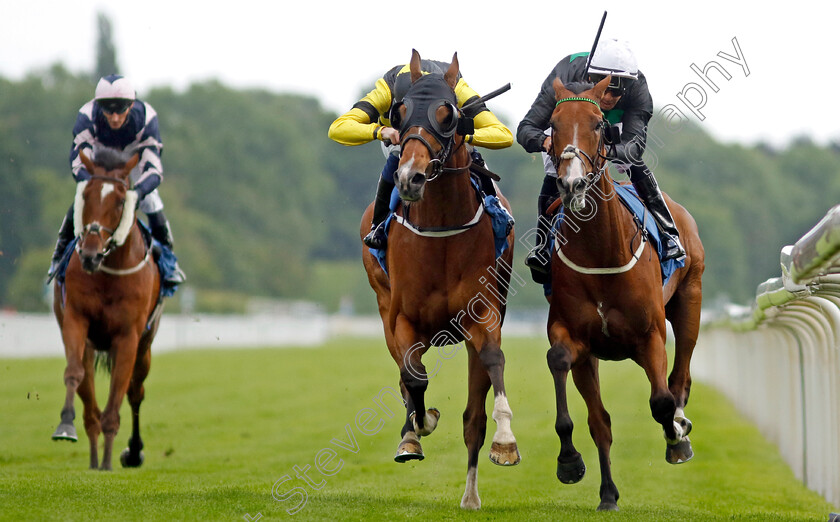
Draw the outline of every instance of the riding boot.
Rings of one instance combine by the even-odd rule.
[[[174,252],[171,228],[167,219],[162,211],[147,214],[152,236],[156,240],[162,245]],[[168,283],[173,284],[180,284],[186,281],[186,277],[176,260],[175,265],[171,273],[167,274],[164,280]]]
[[[685,257],[686,253],[679,240],[679,232],[675,224],[671,213],[666,204],[653,174],[644,165],[632,165],[630,169],[631,181],[641,199],[654,218],[661,233],[665,244],[665,252],[661,261],[672,259],[678,260]]]
[[[74,236],[74,205],[71,205],[67,213],[64,218],[59,231],[57,240],[49,269],[47,275],[49,283],[54,278],[57,272],[65,253],[66,248]]]
[[[472,163],[482,168],[482,170],[471,170],[471,174],[478,177],[481,190],[485,196],[493,196],[498,198],[498,194],[493,179],[489,176],[485,174],[486,168],[486,164],[481,155],[478,151],[474,150],[471,153]],[[515,224],[515,220],[506,207],[499,202],[498,209],[502,211],[505,215],[507,220],[507,232],[504,236],[508,235]]]
[[[547,214],[547,210],[559,194],[556,177],[546,176],[544,180],[538,199],[537,243],[529,253],[525,260],[525,264],[534,271],[544,274],[550,274],[551,258],[550,239],[550,234],[549,227],[552,220]]]
[[[390,211],[390,201],[392,192],[394,187],[394,183],[389,183],[381,176],[378,182],[372,218],[371,231],[364,237],[363,241],[365,245],[373,249],[381,250],[385,248],[387,242],[386,227],[383,225]]]

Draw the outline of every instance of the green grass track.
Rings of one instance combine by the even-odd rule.
[[[426,403],[442,411],[437,431],[422,441],[427,459],[406,464],[393,463],[403,413],[390,418],[376,400],[385,386],[397,389],[398,372],[382,341],[336,340],[317,348],[200,350],[154,355],[141,415],[146,461],[141,469],[120,469],[118,457],[130,434],[130,409],[123,404],[122,426],[115,445],[115,470],[109,473],[87,470],[87,442],[78,398],[76,426],[80,439],[77,444],[50,441],[62,404],[64,359],[0,360],[0,519],[5,520],[449,520],[568,520],[655,521],[749,520],[824,521],[833,507],[796,480],[775,449],[713,389],[695,382],[687,412],[693,423],[694,460],[675,467],[664,462],[665,444],[659,427],[651,418],[648,405],[649,386],[641,369],[629,362],[601,364],[603,398],[612,418],[614,443],[612,451],[613,475],[621,495],[618,513],[597,513],[599,478],[596,451],[588,433],[584,404],[574,389],[570,406],[576,426],[575,441],[589,469],[579,485],[562,485],[554,475],[559,442],[554,432],[553,383],[545,362],[546,341],[509,339],[504,342],[507,387],[522,463],[512,469],[495,466],[485,457],[495,424],[488,420],[488,434],[477,476],[482,510],[466,513],[458,507],[465,483],[466,461],[461,418],[466,399],[466,353],[445,360],[434,349],[423,359],[430,370],[439,364],[439,372],[430,381]],[[108,376],[97,375],[97,395],[103,408]],[[385,397],[381,405],[396,410],[396,401]],[[295,468],[305,473],[312,485],[297,477]]]

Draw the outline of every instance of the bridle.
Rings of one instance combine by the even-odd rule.
[[[464,170],[468,170],[472,163],[472,156],[468,155],[469,161],[466,166],[456,167],[445,167],[446,163],[454,153],[464,146],[465,140],[463,135],[457,145],[455,145],[456,140],[454,135],[447,138],[445,142],[440,149],[436,152],[428,140],[418,133],[412,133],[401,139],[401,153],[407,143],[411,140],[417,140],[427,148],[430,154],[431,159],[424,173],[427,182],[432,182],[442,174],[459,172]],[[419,125],[420,129],[429,130]]]
[[[124,244],[128,234],[121,233],[122,229],[133,225],[134,217],[134,206],[136,202],[136,198],[127,197],[123,207],[119,223],[116,229],[103,226],[96,222],[85,225],[77,233],[76,252],[81,256],[81,245],[86,237],[91,234],[97,234],[104,242],[103,251],[96,254],[104,259],[115,250]],[[128,275],[138,271],[150,260],[151,249],[147,249],[144,259],[137,265],[128,269],[112,269],[100,264],[99,270],[112,275]],[[98,180],[119,183],[127,189],[130,187],[128,181],[116,177],[101,175],[94,175],[88,180]],[[84,186],[80,186],[78,190],[81,194],[86,187],[87,181],[84,181]],[[103,231],[110,236],[105,241],[102,235]],[[131,214],[126,216],[127,208]],[[126,223],[127,219],[131,219],[131,223]]]
[[[604,152],[609,143],[605,136],[610,123],[602,117],[597,126],[599,138],[594,160],[590,155],[571,144],[567,144],[559,155],[555,154],[554,137],[554,125],[551,126],[551,135],[552,145],[549,155],[554,165],[558,166],[561,160],[565,160],[578,159],[583,164],[584,168],[587,172],[584,180],[585,184],[585,190],[589,190],[594,184],[598,182],[606,170],[607,166],[607,158]],[[568,97],[557,101],[555,107],[565,102],[576,101],[588,102],[594,104],[600,110],[600,105],[596,101],[583,97]]]

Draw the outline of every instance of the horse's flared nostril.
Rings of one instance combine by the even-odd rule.
[[[571,192],[576,193],[578,193],[584,191],[586,187],[586,180],[581,178],[574,180],[574,182],[572,182]]]
[[[414,174],[411,179],[410,183],[413,185],[422,185],[426,180],[426,178],[424,174],[419,172]]]

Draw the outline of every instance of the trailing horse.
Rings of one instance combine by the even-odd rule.
[[[362,256],[371,287],[375,290],[388,348],[400,371],[400,385],[406,406],[406,417],[395,459],[398,463],[425,457],[419,439],[432,433],[441,414],[436,408],[426,409],[425,396],[429,376],[420,358],[432,346],[443,346],[465,341],[469,363],[467,407],[463,415],[464,439],[468,452],[467,484],[460,506],[474,510],[480,507],[477,485],[478,452],[484,443],[486,428],[485,397],[492,384],[495,398],[493,416],[497,426],[490,451],[490,460],[499,465],[516,465],[521,458],[510,425],[511,413],[504,386],[504,364],[500,331],[504,315],[513,249],[513,232],[507,236],[505,252],[497,260],[492,222],[484,203],[478,198],[470,177],[471,158],[460,123],[467,119],[459,111],[454,90],[460,72],[456,53],[446,74],[421,74],[419,54],[414,50],[410,64],[412,86],[391,116],[400,128],[402,150],[395,180],[402,203],[391,225],[385,262],[388,273],[367,249]],[[370,230],[372,204],[363,215],[360,231],[361,238]],[[499,194],[502,204],[509,208],[506,200]]]
[[[567,408],[566,384],[569,371],[589,410],[589,431],[598,449],[601,475],[599,511],[617,509],[618,491],[611,476],[609,451],[612,441],[610,418],[601,400],[598,372],[598,361],[631,359],[643,368],[651,384],[650,409],[655,420],[662,425],[666,440],[666,461],[674,464],[687,461],[693,455],[688,435],[691,425],[684,413],[691,385],[689,363],[698,335],[702,292],[701,279],[704,268],[704,253],[695,221],[685,209],[666,196],[687,252],[684,266],[676,269],[664,284],[661,265],[647,233],[617,198],[617,189],[606,167],[605,131],[608,127],[598,104],[609,83],[609,77],[579,95],[566,89],[558,79],[554,83],[557,104],[551,117],[552,137],[552,156],[558,172],[558,181],[565,217],[555,232],[549,317],[547,329],[550,345],[546,358],[555,383],[557,413],[555,427],[561,443],[556,476],[564,483],[575,483],[583,477],[586,468],[572,441],[573,424]],[[667,381],[666,318],[671,322],[676,342],[674,367]]]
[[[123,467],[137,467],[143,463],[143,445],[139,430],[139,408],[144,396],[143,382],[149,371],[151,356],[150,347],[158,327],[162,304],[159,299],[161,278],[135,217],[136,193],[129,189],[128,175],[138,161],[136,154],[127,162],[115,150],[103,149],[98,151],[94,162],[81,152],[86,169],[93,175],[89,180],[78,184],[74,212],[77,244],[67,266],[63,284],[55,284],[53,309],[61,331],[67,363],[64,375],[66,395],[60,423],[52,439],[76,441],[74,397],[77,392],[84,404],[84,423],[90,446],[90,469],[99,467],[97,442],[100,433],[104,433],[105,445],[100,469],[110,471],[113,442],[120,425],[119,408],[127,392],[132,412],[132,431],[128,447],[120,456]],[[96,401],[94,386],[94,360],[101,354],[106,355],[111,376],[110,390],[104,411],[100,411]]]

